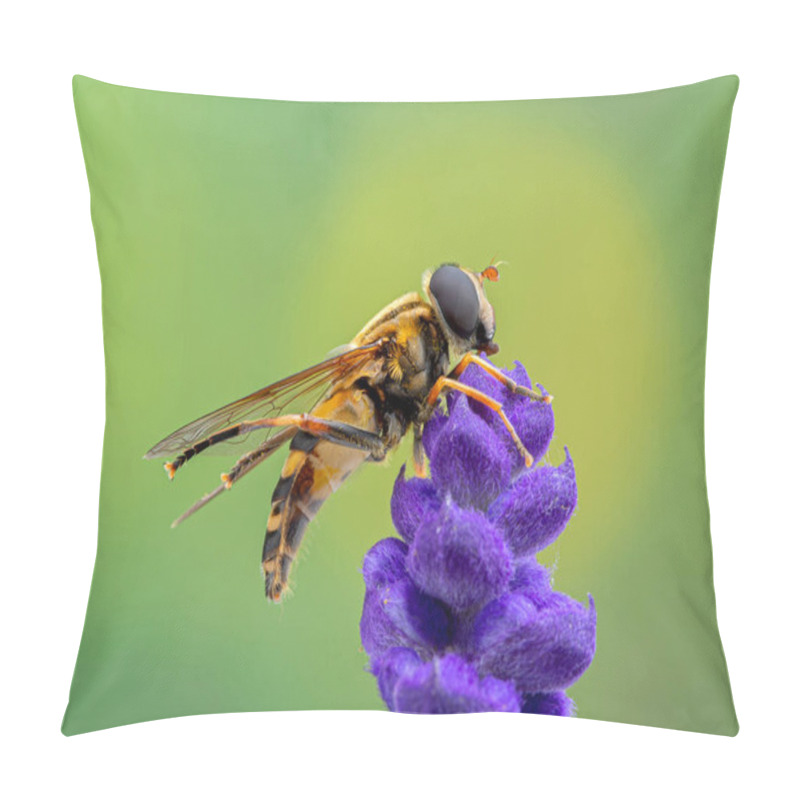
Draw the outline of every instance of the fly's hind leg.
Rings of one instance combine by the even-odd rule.
[[[485,405],[497,413],[510,434],[525,463],[526,467],[530,468],[533,464],[533,458],[522,442],[512,424],[503,410],[500,403],[479,390],[446,376],[439,377],[430,392],[426,401],[431,407],[435,404],[443,390],[459,391],[471,398]]]
[[[511,392],[527,397],[533,400],[550,404],[552,400],[552,396],[545,394],[541,394],[518,384],[492,364],[481,358],[475,352],[468,352],[459,362],[448,376],[457,380],[470,364],[475,364],[501,383]]]
[[[291,420],[282,424],[290,424],[312,437],[326,440],[336,444],[368,452],[373,460],[380,461],[386,457],[388,450],[387,445],[379,435],[353,425],[335,420],[320,418],[304,414],[276,418],[276,420]]]
[[[174,521],[171,527],[175,528],[179,524],[202,508],[224,491],[232,488],[233,484],[262,463],[294,436],[296,429],[290,428],[272,437],[255,449],[241,456],[229,472],[221,474],[221,484],[201,498]]]
[[[165,463],[164,466],[170,480],[174,478],[176,471],[188,461],[196,455],[214,445],[225,441],[247,432],[253,428],[246,430],[244,426],[249,423],[242,423],[225,428],[210,436],[197,442],[185,450],[173,460]]]
[[[229,471],[221,474],[220,478],[224,489],[231,489],[234,483],[257,466],[296,434],[296,428],[289,428],[270,438],[259,447],[241,456]]]
[[[346,446],[369,451],[374,460],[382,460],[386,455],[387,447],[378,435],[345,423],[313,417],[307,414],[294,414],[242,422],[221,430],[207,438],[196,443],[172,461],[165,464],[165,468],[171,480],[179,468],[195,455],[214,445],[232,438],[250,433],[255,430],[276,427],[293,427],[318,437]]]
[[[379,461],[386,457],[388,448],[381,438],[376,434],[345,423],[313,417],[306,414],[298,414],[241,423],[204,440],[165,466],[170,477],[174,476],[175,470],[193,455],[220,441],[261,428],[282,427],[287,429],[267,440],[259,447],[242,456],[230,471],[221,475],[221,484],[198,501],[172,523],[172,528],[176,526],[208,503],[261,463],[300,431],[308,435],[310,447],[318,439],[323,439],[345,446],[370,452],[371,459]]]

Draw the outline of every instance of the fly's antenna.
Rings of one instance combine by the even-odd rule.
[[[495,254],[492,258],[489,264],[479,275],[481,282],[486,279],[496,282],[499,280],[499,266],[508,264],[508,262],[504,260],[499,260]]]
[[[479,275],[481,282],[487,279],[493,282],[497,282],[499,279],[499,265],[508,263],[504,261],[496,261],[493,257],[492,261]]]

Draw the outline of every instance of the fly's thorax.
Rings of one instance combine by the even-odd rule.
[[[352,341],[353,345],[358,346],[372,342],[391,334],[397,323],[397,318],[423,306],[428,305],[418,293],[414,292],[402,296],[383,308],[371,319],[367,323]]]
[[[450,359],[450,350],[447,336],[430,305],[426,304],[401,318],[394,342],[393,363],[395,375],[391,375],[407,394],[413,398],[424,399],[439,376],[448,370]]]
[[[425,399],[436,380],[448,371],[450,362],[448,337],[432,306],[415,293],[400,298],[377,314],[362,330],[352,342],[352,346],[362,346],[379,340],[384,342],[381,354],[367,367],[361,370],[358,377],[352,383],[370,392],[379,417],[383,411],[394,411],[405,420],[406,426],[415,420]]]

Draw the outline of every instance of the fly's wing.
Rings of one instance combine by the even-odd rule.
[[[374,358],[383,343],[379,341],[336,354],[316,365],[259,390],[183,426],[156,444],[145,454],[144,458],[151,459],[171,456],[188,450],[209,437],[246,419],[253,420],[279,416],[288,405],[307,395],[324,392],[332,383],[344,380],[348,376],[364,369]]]

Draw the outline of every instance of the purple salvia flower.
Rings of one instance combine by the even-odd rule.
[[[552,589],[550,572],[535,558],[563,532],[577,505],[575,470],[568,450],[562,465],[526,467],[499,415],[465,395],[454,393],[447,396],[447,413],[439,409],[423,430],[423,443],[430,462],[431,479],[407,478],[401,468],[391,500],[392,519],[401,538],[382,539],[366,554],[363,571],[366,587],[360,634],[382,697],[390,710],[414,713],[454,713],[484,711],[506,711],[571,716],[575,706],[565,692],[587,669],[595,653],[596,612],[590,596],[588,607]],[[553,439],[554,421],[551,405],[513,394],[479,367],[471,365],[460,379],[502,403],[507,416],[537,464]],[[532,388],[525,369],[518,362],[508,374],[519,385]]]

